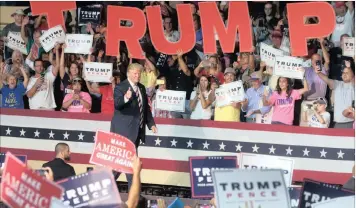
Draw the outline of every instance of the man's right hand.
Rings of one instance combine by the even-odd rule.
[[[38,78],[35,84],[38,88],[39,87],[42,86],[44,79],[45,78],[42,77]]]
[[[126,91],[125,97],[126,99],[130,99],[132,96],[132,92],[130,86],[127,92]]]

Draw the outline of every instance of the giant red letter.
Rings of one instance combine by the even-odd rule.
[[[62,25],[62,26],[65,31],[65,25],[63,13],[65,11],[76,9],[76,4],[74,1],[60,2],[61,1],[47,2],[42,1],[40,2],[34,1],[30,1],[30,3],[32,15],[46,15],[47,17],[48,27],[50,28],[58,25]]]
[[[309,2],[305,3],[293,3],[287,4],[288,17],[290,37],[291,56],[304,56],[308,54],[307,47],[306,43],[307,39],[314,38],[325,37],[332,33],[334,29],[336,20],[335,19],[335,13],[332,6],[328,3],[324,2]],[[317,24],[305,24],[305,17],[314,17],[318,17],[319,23]]]
[[[107,34],[106,41],[107,39],[106,48],[106,54],[110,56],[116,56],[119,52],[119,42],[124,41],[132,58],[140,59],[144,59],[143,55],[143,51],[139,42],[139,41],[144,35],[146,31],[146,19],[143,11],[137,8],[130,7],[114,6],[108,6],[107,11]],[[130,27],[121,26],[120,24],[121,20],[128,20],[132,22],[132,26]]]
[[[209,54],[216,53],[216,44],[214,32],[215,28],[218,35],[221,47],[224,53],[231,53],[234,51],[236,35],[238,30],[240,48],[240,52],[252,52],[253,48],[252,35],[252,31],[247,2],[229,2],[228,23],[227,21],[226,29],[222,20],[218,9],[215,2],[204,2],[199,4],[202,30],[203,34],[203,44],[204,52]]]
[[[154,47],[159,51],[166,54],[172,55],[177,54],[177,50],[181,49],[184,53],[191,51],[195,44],[195,33],[191,11],[191,6],[189,5],[178,4],[177,7],[178,19],[180,31],[180,40],[174,43],[167,40],[164,35],[164,30],[162,24],[161,14],[160,7],[156,6],[152,7],[153,6],[146,7],[146,11],[151,40]]]

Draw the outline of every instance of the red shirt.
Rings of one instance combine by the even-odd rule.
[[[101,95],[102,93],[101,109],[101,113],[106,114],[108,114],[113,115],[114,111],[114,104],[113,91],[112,84],[108,85],[99,87],[100,93]]]

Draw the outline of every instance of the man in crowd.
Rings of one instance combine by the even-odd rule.
[[[314,100],[318,98],[319,97],[325,97],[327,88],[327,84],[317,75],[316,71],[320,71],[324,75],[328,76],[329,69],[330,57],[328,52],[324,44],[324,39],[320,37],[319,41],[323,54],[324,61],[325,61],[323,65],[322,63],[322,59],[319,54],[316,53],[312,55],[311,61],[312,65],[311,67],[304,67],[305,71],[305,76],[309,86],[309,91],[303,96],[308,100]]]
[[[57,76],[59,69],[59,57],[56,58],[56,64],[53,66],[52,64],[46,71],[44,68],[42,59],[36,59],[34,62],[35,75],[31,77],[29,83],[27,87],[27,95],[29,99],[29,103],[30,109],[43,110],[54,110],[56,107],[54,96],[54,88],[53,84]],[[55,49],[57,56],[59,53],[59,44],[57,44]]]
[[[252,86],[252,87],[247,90],[245,94],[245,99],[246,99],[242,104],[242,108],[241,108],[243,112],[247,112],[246,117],[247,117],[246,122],[251,123],[255,123],[256,121],[256,114],[261,114],[263,115],[269,112],[271,108],[270,106],[263,106],[263,102],[262,99],[264,94],[268,94],[268,98],[271,93],[271,91],[268,86],[266,86],[262,84],[262,80],[261,73],[257,72],[253,72],[255,73],[252,73],[249,80]]]
[[[241,103],[237,102],[233,102],[229,105],[220,107],[216,107],[215,109],[215,113],[214,120],[217,121],[231,121],[240,122],[240,113]],[[235,81],[235,75],[236,77],[235,70],[232,68],[226,68],[224,74],[225,84],[231,83]],[[213,98],[211,99],[215,100],[215,90],[214,86],[213,89],[212,93],[209,94],[213,96]]]
[[[58,181],[66,178],[71,176],[75,176],[76,174],[74,168],[66,162],[70,161],[70,149],[67,143],[59,143],[55,146],[55,150],[56,158],[42,165],[44,166],[41,167],[50,167],[53,172],[53,179],[54,181]]]
[[[349,67],[345,67],[342,73],[342,81],[334,80],[330,79],[325,75],[319,71],[315,71],[323,81],[328,85],[330,89],[335,90],[334,103],[334,120],[335,124],[334,128],[353,128],[353,119],[345,117],[343,114],[343,111],[351,106],[353,101],[355,100],[355,90],[354,71]]]
[[[347,34],[350,36],[354,36],[354,29],[355,31],[354,24],[355,20],[354,13],[354,2],[350,1],[346,2],[340,1],[338,1],[334,3],[335,12],[337,16],[336,17],[336,25],[334,30],[331,36],[331,41],[335,44],[333,45],[337,47],[340,46],[340,38],[343,34]]]
[[[11,32],[21,37],[21,32],[22,22],[25,15],[24,11],[22,9],[18,9],[11,15],[14,18],[14,22],[7,25],[6,25],[2,31],[1,35],[1,39],[5,42],[7,41],[7,37],[9,32]],[[5,47],[5,59],[10,58],[13,51],[13,50],[7,47]],[[31,34],[31,31],[29,27],[26,27],[25,31],[27,35]]]

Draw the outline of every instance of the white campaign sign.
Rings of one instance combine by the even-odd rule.
[[[276,56],[275,59],[275,63],[274,67],[273,74],[277,76],[286,77],[294,79],[303,79],[305,70],[304,70],[303,66],[303,62],[304,62],[302,59],[289,56]]]
[[[355,206],[355,196],[348,196],[346,197],[340,197],[317,203],[311,204],[311,208],[348,208],[354,208]]]
[[[45,51],[48,52],[52,49],[53,49],[56,43],[64,43],[66,34],[61,25],[59,25],[49,29],[41,35],[40,40],[42,46]]]
[[[263,61],[265,62],[267,66],[274,67],[275,63],[275,57],[278,56],[288,55],[288,53],[278,49],[276,49],[264,43],[261,43],[260,50],[261,61]]]
[[[110,83],[110,79],[112,76],[112,71],[113,67],[112,63],[107,63],[89,62],[84,62],[83,71],[84,71],[85,79],[86,81],[97,82],[101,82]]]
[[[343,56],[353,57],[355,54],[354,50],[355,50],[354,46],[355,42],[355,39],[352,37],[345,37],[343,40],[343,47],[342,45],[343,52]]]
[[[86,54],[89,54],[92,47],[93,41],[93,35],[81,34],[67,34],[66,37],[65,42],[66,44],[65,53]]]
[[[157,102],[156,108],[162,110],[180,112],[184,112],[185,110],[186,91],[176,91],[168,90],[160,91],[162,90],[157,90],[156,99],[156,104]]]
[[[244,169],[280,169],[283,171],[284,175],[285,182],[287,186],[290,186],[292,183],[294,164],[294,160],[287,158],[265,155],[249,154],[245,153],[241,153],[238,158],[239,164],[239,168]],[[270,153],[274,153],[276,149],[272,145],[269,149]]]
[[[23,54],[27,55],[26,43],[25,42],[22,38],[20,33],[16,33],[9,31],[7,37],[7,39],[6,46],[14,50],[18,50]]]
[[[236,102],[243,101],[244,99],[245,92],[244,90],[243,83],[240,81],[236,81],[231,83],[221,85],[220,87],[215,90],[216,102],[216,106],[219,107],[225,106],[231,104],[231,102]]]
[[[217,203],[217,207],[228,208],[249,207],[259,208],[257,207],[270,208],[286,208],[290,207],[289,195],[287,191],[283,177],[283,174],[281,170],[251,170],[234,169],[230,170],[219,170],[213,171],[213,176],[215,195]]]

